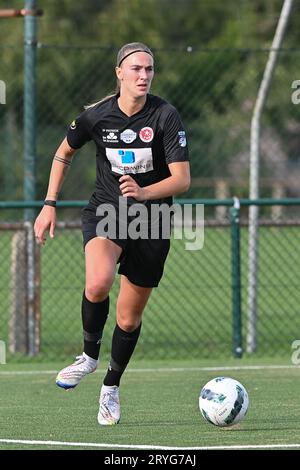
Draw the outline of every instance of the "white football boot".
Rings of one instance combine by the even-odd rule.
[[[95,371],[98,365],[98,361],[88,356],[83,352],[83,354],[76,357],[76,361],[72,364],[66,367],[59,372],[56,378],[56,383],[58,386],[67,390],[76,387],[79,383],[86,375]]]
[[[108,386],[102,385],[99,402],[98,423],[101,425],[111,425],[118,424],[120,420],[120,409],[119,390],[119,386]]]

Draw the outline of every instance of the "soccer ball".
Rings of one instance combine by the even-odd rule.
[[[248,395],[244,386],[236,380],[229,377],[218,377],[209,381],[201,390],[199,398],[199,407],[202,415],[209,423],[222,427],[235,425],[243,419],[247,412],[249,403]]]

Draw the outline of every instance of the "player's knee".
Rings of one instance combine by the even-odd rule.
[[[117,321],[119,326],[122,330],[127,332],[129,333],[137,329],[139,326],[141,322],[140,318],[135,318],[129,317],[125,315],[118,315],[118,317]]]
[[[112,284],[112,282],[110,278],[103,278],[94,282],[90,282],[86,284],[86,297],[92,302],[98,302],[103,300],[106,299],[109,294],[110,289]]]

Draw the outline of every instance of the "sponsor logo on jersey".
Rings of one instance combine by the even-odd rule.
[[[119,133],[119,130],[117,129],[108,129],[102,128],[102,132],[105,133],[117,133],[115,134]]]
[[[180,131],[178,132],[179,140],[179,145],[182,147],[186,147],[187,144],[185,131]]]
[[[150,148],[121,149],[112,148],[106,148],[106,155],[108,159],[111,164],[111,168],[113,172],[120,174],[130,174],[145,173],[153,170],[153,162],[152,149]]]
[[[154,136],[154,133],[152,128],[150,127],[145,127],[141,129],[139,133],[139,137],[142,141],[147,143],[152,141]]]
[[[121,158],[122,165],[123,164],[134,163],[135,161],[135,154],[133,151],[123,150],[119,150],[118,153]]]
[[[115,132],[116,131],[103,131],[106,132],[106,135],[104,135],[104,132],[102,136],[103,142],[117,142],[119,141],[118,137]]]
[[[70,129],[73,130],[76,128],[76,123],[74,119],[70,125]]]
[[[120,139],[124,142],[129,144],[133,142],[136,138],[137,137],[137,133],[130,129],[125,129],[120,135]]]

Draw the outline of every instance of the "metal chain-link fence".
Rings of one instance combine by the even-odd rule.
[[[155,75],[152,92],[165,98],[177,107],[183,119],[189,138],[192,172],[192,185],[186,197],[224,198],[233,196],[248,197],[248,184],[250,127],[252,112],[268,55],[269,50],[209,49],[198,49],[188,48],[184,50],[155,50]],[[36,166],[37,188],[37,199],[43,199],[53,156],[70,123],[83,109],[84,105],[94,102],[113,91],[115,86],[114,66],[117,48],[75,47],[70,44],[53,46],[38,43],[37,56],[37,161]],[[300,105],[293,104],[291,97],[296,91],[291,84],[298,78],[299,49],[280,50],[276,68],[263,117],[261,136],[261,197],[298,197],[300,193],[299,187]],[[13,72],[12,65],[1,72],[1,78],[6,82],[7,104],[0,106],[1,145],[0,150],[0,199],[23,199],[23,84],[19,74]],[[61,194],[63,199],[87,199],[92,191],[95,177],[94,144],[87,144],[77,155]],[[23,48],[0,46],[4,58],[12,50],[22,56]]]
[[[183,119],[189,137],[192,173],[192,185],[186,197],[215,198],[248,197],[249,141],[251,116],[269,50],[248,49],[187,49],[154,50],[156,72],[152,92],[165,98],[177,107]],[[5,340],[10,356],[23,359],[31,341],[40,336],[41,343],[35,345],[40,351],[38,359],[50,359],[69,356],[81,351],[80,303],[84,282],[84,262],[80,230],[78,208],[59,211],[60,222],[67,221],[69,225],[58,228],[56,239],[41,250],[35,282],[40,284],[40,298],[32,299],[28,294],[33,286],[27,284],[22,270],[28,263],[26,245],[31,230],[23,227],[23,209],[0,211],[0,303],[0,340]],[[232,305],[231,244],[228,208],[206,208],[205,244],[203,251],[185,251],[181,240],[174,240],[161,285],[153,294],[145,314],[142,333],[136,353],[137,357],[154,358],[177,357],[218,357],[232,354]],[[38,91],[37,162],[37,199],[44,199],[53,155],[71,122],[83,109],[83,105],[96,101],[114,89],[114,68],[117,48],[75,47],[70,44],[53,46],[38,43],[37,56]],[[298,259],[297,240],[299,236],[299,210],[275,206],[261,211],[258,286],[257,355],[290,354],[291,343],[297,336],[299,317]],[[263,118],[261,134],[261,197],[299,197],[300,106],[292,102],[292,82],[298,78],[299,49],[280,50],[278,61]],[[6,104],[0,106],[0,200],[23,199],[24,166],[23,157],[23,77],[15,67],[22,62],[23,46],[0,46],[6,61],[12,49],[20,59],[12,63],[6,62],[6,69],[1,69],[1,79],[6,83]],[[94,146],[88,143],[76,156],[61,194],[61,199],[87,199],[93,190],[95,177]],[[247,227],[242,225],[241,233],[243,339],[247,338]],[[112,293],[111,314],[105,332],[102,353],[108,355],[118,287],[117,280]],[[36,317],[29,319],[41,335],[24,335],[28,323],[28,310],[24,305],[28,306],[30,312],[35,311]],[[247,221],[247,211],[243,207],[242,218]]]
[[[228,209],[226,208],[221,219],[205,217],[204,249],[193,251],[186,250],[186,240],[173,240],[164,275],[159,288],[154,290],[145,311],[141,336],[135,354],[136,358],[154,359],[177,358],[213,358],[228,357],[232,355],[233,320],[232,289],[234,282],[232,274],[232,243]],[[300,239],[300,221],[297,207],[277,207],[281,209],[280,215],[272,215],[271,209],[261,208],[259,235],[259,261],[255,356],[290,356],[292,342],[298,339],[300,328],[300,282],[299,278],[300,264],[299,247]],[[36,247],[36,273],[35,288],[39,294],[35,299],[34,330],[36,347],[39,352],[35,360],[61,359],[82,352],[81,299],[84,286],[84,257],[77,209],[77,219],[69,220],[66,209],[63,216],[58,209],[60,220],[55,239],[48,240],[44,248]],[[28,345],[30,341],[28,312],[32,306],[25,295],[30,287],[26,283],[26,239],[31,231],[20,223],[0,224],[0,276],[1,280],[0,297],[0,340],[5,341],[9,360],[24,360],[28,352]],[[241,208],[241,265],[242,331],[245,356],[248,326],[247,299],[248,241],[247,208]],[[115,322],[115,309],[119,283],[118,275],[111,293],[111,308],[103,339],[102,356],[109,356],[111,337]]]

